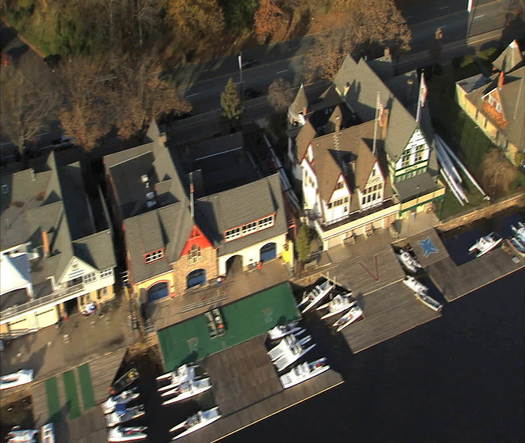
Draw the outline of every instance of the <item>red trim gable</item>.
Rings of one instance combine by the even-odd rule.
[[[181,253],[181,257],[187,254],[193,245],[197,245],[202,249],[209,247],[212,247],[212,244],[197,225],[194,225],[192,229],[189,237]]]

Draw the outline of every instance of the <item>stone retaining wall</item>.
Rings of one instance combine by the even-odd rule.
[[[435,227],[441,231],[448,231],[456,228],[460,226],[468,224],[483,218],[489,218],[497,213],[512,207],[521,207],[525,206],[525,194],[521,193],[517,194],[500,201],[491,204],[485,207],[473,210],[442,222]]]

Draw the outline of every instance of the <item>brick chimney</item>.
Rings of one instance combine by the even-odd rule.
[[[42,230],[41,234],[42,238],[42,242],[43,252],[44,257],[49,257],[50,253],[50,246],[49,242],[48,233],[46,230]]]
[[[497,84],[498,90],[501,90],[504,84],[504,73],[502,70],[499,74],[498,81],[498,86]]]

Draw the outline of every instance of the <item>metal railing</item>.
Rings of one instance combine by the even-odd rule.
[[[85,285],[82,283],[75,285],[68,288],[57,290],[45,296],[34,299],[22,304],[20,304],[1,310],[0,317],[3,322],[13,317],[30,311],[36,308],[46,305],[46,304],[56,302],[61,299],[84,291]]]

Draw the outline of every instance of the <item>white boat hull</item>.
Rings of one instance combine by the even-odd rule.
[[[120,427],[113,428],[109,430],[108,439],[109,443],[123,442],[142,441],[147,438],[147,434],[143,432],[148,428],[142,426],[140,427],[122,427],[118,426]]]
[[[309,367],[308,372],[303,372],[299,375],[297,375],[295,369],[292,369],[289,373],[281,375],[280,379],[284,389],[289,388],[301,383],[321,374],[331,368],[325,364],[326,358],[323,358],[315,362],[309,363],[305,363],[306,366],[302,367]],[[320,366],[314,367],[312,370],[310,365],[315,365],[320,363]]]
[[[0,377],[0,390],[7,389],[23,385],[32,382],[33,378],[33,370],[27,369],[23,369],[14,373],[5,375]]]
[[[165,406],[177,403],[194,397],[211,389],[212,385],[209,378],[204,380],[199,381],[204,382],[201,386],[195,387],[172,398],[163,402],[162,405]],[[176,391],[171,393],[171,395],[176,394]],[[167,391],[170,392],[172,391]]]
[[[363,316],[363,312],[362,309],[356,306],[348,313],[344,315],[336,322],[335,322],[333,326],[336,327],[336,331],[339,332]]]
[[[181,429],[187,429],[174,437],[172,441],[176,440],[182,437],[205,427],[221,418],[218,408],[219,407],[215,407],[206,411],[202,411],[199,413],[201,418],[199,422],[193,425],[188,425],[187,423],[192,417],[177,425],[171,428],[169,432],[175,432]]]
[[[315,343],[308,347],[303,349],[299,352],[295,354],[288,354],[283,356],[279,359],[274,362],[274,364],[279,372],[285,369],[305,355],[310,351],[316,347]]]

